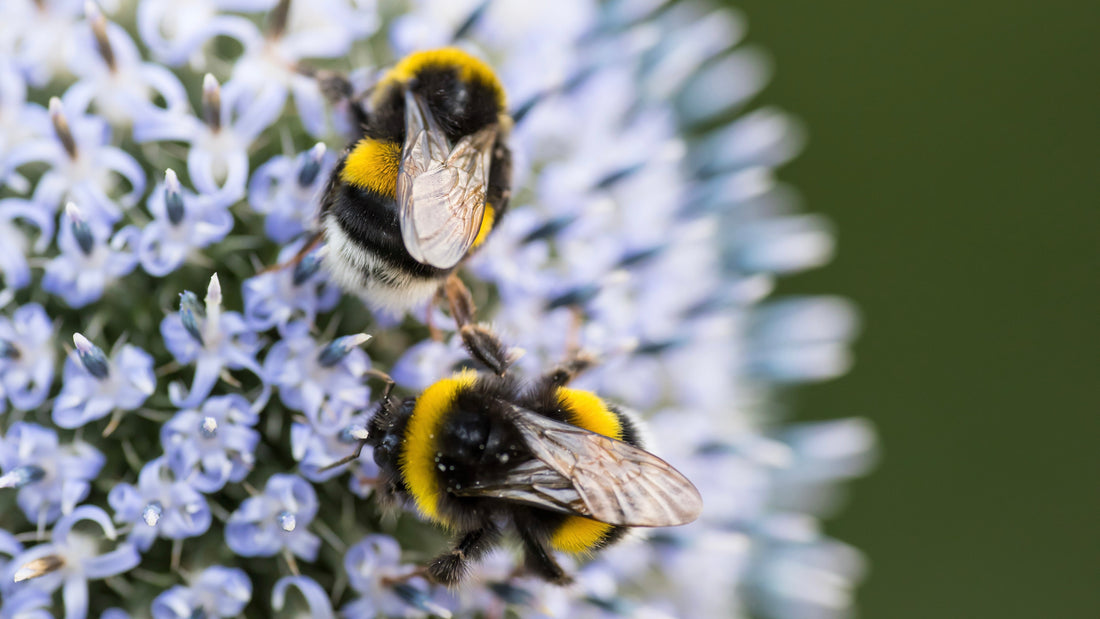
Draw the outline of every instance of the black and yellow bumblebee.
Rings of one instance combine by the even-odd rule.
[[[484,62],[455,47],[413,53],[394,65],[363,98],[348,101],[360,135],[351,143],[331,175],[322,198],[319,220],[327,248],[324,263],[339,286],[362,297],[372,307],[393,311],[408,310],[431,298],[467,255],[481,245],[508,208],[511,180],[511,152],[506,142],[513,122],[507,114],[505,91],[492,69]],[[345,80],[335,88],[350,97],[350,87]]]
[[[505,372],[511,360],[503,344],[483,326],[466,326],[479,331],[470,354],[500,373],[465,370],[436,382],[416,397],[398,401],[389,397],[393,384],[389,380],[379,409],[362,432],[361,443],[371,445],[379,471],[379,491],[383,498],[414,503],[423,515],[457,534],[454,548],[430,561],[425,571],[434,581],[450,586],[460,582],[468,566],[500,542],[504,527],[514,530],[523,546],[526,571],[551,582],[565,585],[571,579],[553,558],[552,550],[583,554],[598,550],[621,539],[630,527],[660,527],[687,524],[698,518],[703,502],[695,486],[672,466],[643,448],[639,420],[590,392],[567,387],[574,376],[591,364],[591,358],[576,356],[527,386]]]

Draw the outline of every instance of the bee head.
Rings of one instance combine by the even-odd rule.
[[[404,119],[405,92],[410,92],[421,100],[452,142],[498,122],[506,107],[505,92],[495,73],[485,62],[457,48],[443,48],[412,53],[405,57],[385,75],[376,87],[372,100],[373,107],[384,113],[400,113],[400,118]]]

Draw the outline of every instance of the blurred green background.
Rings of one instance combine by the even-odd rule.
[[[778,75],[757,102],[779,105],[804,119],[811,133],[807,151],[781,174],[801,191],[809,209],[832,217],[840,234],[839,254],[831,266],[786,282],[780,291],[841,293],[859,303],[866,321],[853,373],[837,381],[800,390],[796,405],[800,419],[864,416],[876,422],[884,451],[878,471],[854,485],[846,510],[826,526],[830,533],[861,548],[871,559],[871,571],[857,597],[862,617],[874,618],[975,618],[1100,617],[1100,315],[1100,2],[1025,0],[776,2],[737,0],[750,24],[749,41],[770,50]]]

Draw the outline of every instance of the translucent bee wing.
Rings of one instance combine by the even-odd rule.
[[[419,262],[444,269],[454,267],[468,252],[478,235],[485,210],[485,200],[493,145],[497,134],[497,127],[493,125],[463,138],[452,148],[425,101],[406,90],[406,139],[403,149],[396,190],[403,241],[408,253]]]
[[[474,488],[465,488],[454,493],[463,496],[483,496],[524,503],[559,512],[583,516],[613,525],[652,527],[683,525],[694,521],[702,510],[702,499],[694,485],[670,465],[653,454],[628,444],[577,427],[552,420],[525,409],[514,407],[513,420],[535,458],[514,468],[503,479],[480,483]]]

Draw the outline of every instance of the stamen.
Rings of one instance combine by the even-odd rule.
[[[62,104],[59,98],[53,96],[49,102],[49,112],[56,136],[61,143],[70,158],[76,159],[77,154],[77,147],[68,122],[63,110]]]
[[[85,15],[91,25],[94,36],[97,49],[107,65],[112,72],[116,72],[116,58],[110,43],[107,31],[107,20],[93,0],[87,0],[85,3]]]
[[[280,0],[279,4],[271,11],[267,29],[269,34],[268,38],[273,39],[278,39],[284,34],[288,23],[291,0]]]
[[[221,96],[220,85],[212,74],[208,73],[204,76],[203,85],[202,105],[204,122],[214,132],[220,131],[222,125],[221,110]]]
[[[147,525],[154,528],[159,522],[163,513],[163,504],[159,501],[154,501],[145,506],[142,512],[142,518]]]
[[[199,432],[201,437],[205,439],[212,439],[217,436],[218,426],[217,420],[213,417],[209,416],[205,416],[200,424]]]
[[[277,521],[281,529],[287,532],[293,532],[296,527],[296,518],[295,514],[286,510],[284,510],[277,514]]]
[[[49,574],[61,568],[65,564],[64,559],[56,555],[50,555],[30,561],[19,568],[15,573],[13,578],[13,582],[17,583]]]
[[[548,311],[561,307],[572,306],[582,306],[597,296],[601,288],[597,285],[587,285],[583,286],[579,286],[557,297],[550,300],[545,306]]]

